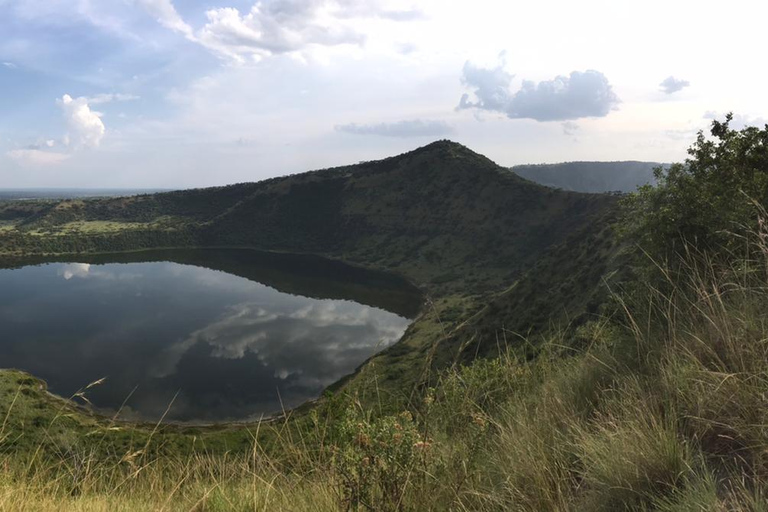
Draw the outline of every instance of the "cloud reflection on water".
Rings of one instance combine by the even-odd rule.
[[[338,378],[339,372],[350,372],[363,359],[395,342],[403,333],[407,324],[407,320],[393,321],[391,313],[345,301],[315,301],[292,310],[269,311],[258,303],[244,303],[233,306],[215,322],[193,332],[185,339],[173,344],[161,353],[152,368],[152,375],[160,379],[176,372],[179,362],[195,344],[205,344],[211,347],[210,357],[229,359],[241,359],[248,353],[252,354],[279,379],[286,380],[290,375],[301,376],[296,384],[305,387],[327,386]]]
[[[87,277],[89,274],[91,265],[86,263],[71,263],[63,265],[59,271],[59,275],[63,276],[64,280],[69,280],[75,277]]]

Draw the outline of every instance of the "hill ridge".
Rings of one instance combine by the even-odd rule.
[[[465,271],[481,276],[471,289],[490,290],[511,282],[544,248],[557,243],[615,200],[602,196],[552,190],[522,178],[459,143],[442,139],[399,155],[380,160],[308,172],[256,182],[121,198],[64,201],[42,205],[36,210],[20,212],[4,207],[15,229],[0,232],[7,252],[9,247],[29,253],[83,252],[176,246],[245,246],[268,250],[316,253],[403,274],[424,286],[442,289]]]
[[[626,193],[635,191],[638,187],[655,181],[654,170],[658,167],[664,167],[669,165],[663,163],[632,160],[624,161],[576,161],[546,164],[533,164],[517,165],[510,168],[512,172],[524,178],[546,186],[586,193],[622,192]]]

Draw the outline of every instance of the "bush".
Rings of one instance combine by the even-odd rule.
[[[688,151],[690,157],[683,163],[675,163],[667,169],[659,168],[655,170],[657,186],[646,185],[624,201],[624,228],[631,241],[637,243],[656,261],[666,261],[692,247],[710,253],[727,253],[739,245],[739,241],[728,234],[734,232],[743,233],[757,230],[758,210],[754,205],[768,205],[768,125],[763,129],[748,127],[738,131],[728,127],[733,115],[728,114],[724,122],[713,121],[711,129],[712,139],[707,139],[701,131],[696,141]]]
[[[339,477],[343,507],[348,510],[370,510],[393,511],[403,510],[405,494],[410,478],[416,478],[417,464],[428,464],[432,442],[421,436],[410,413],[405,412],[395,416],[388,416],[372,420],[355,408],[351,408],[339,427],[341,440],[337,448],[335,469]]]

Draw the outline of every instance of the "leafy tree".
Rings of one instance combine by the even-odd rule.
[[[739,235],[757,231],[768,202],[768,124],[763,129],[748,127],[738,131],[729,127],[733,116],[729,112],[724,121],[713,120],[710,139],[700,131],[696,141],[688,150],[689,158],[666,169],[660,168],[654,170],[658,185],[644,186],[624,200],[624,227],[630,241],[635,242],[656,261],[667,261],[691,248],[712,255],[731,253],[739,242]]]

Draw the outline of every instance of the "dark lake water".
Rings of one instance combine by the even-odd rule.
[[[88,390],[88,397],[101,412],[114,412],[125,402],[121,415],[125,419],[157,420],[171,404],[167,419],[179,421],[221,421],[252,418],[295,406],[320,394],[324,388],[356,369],[365,359],[397,341],[418,309],[421,301],[416,289],[392,276],[362,270],[319,258],[232,250],[150,252],[44,263],[0,270],[0,367],[23,369],[47,381],[52,392],[68,397],[91,382],[106,376],[106,382]]]

